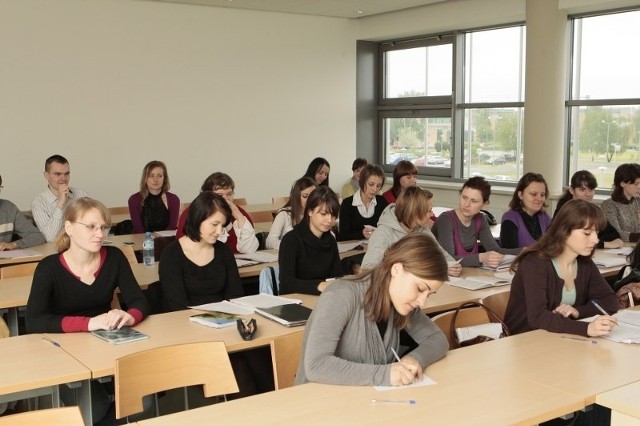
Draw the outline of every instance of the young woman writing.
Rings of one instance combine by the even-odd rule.
[[[421,378],[425,368],[445,355],[448,349],[446,337],[421,310],[429,296],[437,291],[447,279],[447,264],[435,241],[424,234],[414,233],[403,238],[391,246],[381,264],[371,270],[350,278],[337,280],[320,297],[306,326],[301,358],[296,378],[296,383],[314,382],[343,385],[404,385]],[[405,330],[419,345],[397,363],[394,354],[399,350],[400,330]]]
[[[618,311],[618,299],[601,274],[591,258],[598,241],[597,232],[605,225],[606,220],[602,212],[597,206],[582,200],[571,200],[561,209],[546,233],[533,245],[522,252],[512,265],[515,275],[512,281],[510,297],[505,314],[505,322],[512,333],[516,334],[536,329],[587,336],[599,336],[608,334],[616,325],[616,320],[608,315],[602,315],[598,308],[591,302],[597,302],[609,315]],[[584,322],[575,320],[598,315],[594,321]]]

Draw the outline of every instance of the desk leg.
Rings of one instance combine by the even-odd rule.
[[[13,308],[9,308],[7,313],[8,325],[10,331],[10,335],[13,336],[18,336],[18,309],[19,308],[15,307]]]
[[[92,426],[93,423],[91,397],[91,380],[87,379],[80,382],[80,388],[77,390],[78,394],[78,402],[83,419],[86,426]]]

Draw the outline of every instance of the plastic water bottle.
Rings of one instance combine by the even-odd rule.
[[[155,265],[154,241],[151,232],[146,232],[145,237],[143,243],[143,261],[144,265]]]

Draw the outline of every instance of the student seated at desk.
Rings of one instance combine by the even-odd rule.
[[[219,240],[227,244],[233,253],[243,253],[245,254],[254,253],[259,249],[259,244],[252,221],[249,214],[239,206],[235,204],[233,198],[234,194],[235,184],[231,177],[225,173],[217,172],[206,178],[201,188],[202,192],[206,191],[213,192],[223,197],[231,209],[232,216],[229,217],[229,223],[225,225],[222,233],[218,237]],[[185,235],[183,231],[184,225],[189,211],[189,207],[181,213],[178,223],[176,238],[179,238]]]
[[[329,162],[325,159],[321,157],[315,157],[310,163],[303,177],[308,177],[314,180],[318,186],[329,186],[329,180],[330,166]]]
[[[203,191],[191,204],[184,226],[184,236],[166,246],[162,254],[159,268],[160,288],[162,296],[162,307],[165,312],[187,309],[191,306],[231,299],[243,296],[244,292],[235,260],[230,248],[218,239],[232,214],[230,207],[223,197],[210,191]],[[268,391],[274,388],[269,349],[261,348],[253,351],[245,351],[229,355],[240,391],[231,398],[242,397]]]
[[[362,158],[357,158],[352,164],[352,176],[347,183],[344,184],[341,191],[341,195],[342,199],[352,196],[361,188],[359,182],[360,178],[360,174],[362,170],[368,163],[366,159]]]
[[[108,231],[110,222],[108,211],[102,203],[89,198],[80,198],[68,205],[65,211],[63,229],[56,242],[58,254],[51,255],[41,260],[35,271],[26,311],[26,326],[29,333],[83,332],[97,330],[109,330],[137,324],[144,319],[149,310],[147,302],[122,251],[114,247],[102,246],[103,240]],[[95,423],[105,416],[110,406],[108,391],[95,380],[92,384],[93,419]],[[118,288],[128,311],[110,308],[115,288]],[[60,386],[61,395],[67,403],[72,403],[72,396],[67,394],[68,388]]]
[[[296,384],[315,382],[342,385],[387,385],[397,386],[410,383],[415,379],[421,379],[424,369],[447,354],[448,342],[444,335],[421,310],[430,294],[436,292],[447,279],[447,263],[435,240],[423,234],[415,233],[407,236],[392,245],[380,265],[357,276],[336,280],[320,297],[306,325],[301,358],[296,378]],[[400,330],[405,330],[419,345],[397,363],[393,352],[399,350]]]
[[[337,242],[331,231],[338,215],[340,207],[337,196],[329,186],[319,186],[310,194],[306,205],[302,222],[294,226],[293,230],[283,236],[278,255],[280,278],[280,294],[296,293],[313,294],[317,295],[329,284],[326,279],[341,276],[342,272]]]
[[[45,237],[19,210],[16,205],[9,201],[4,199],[0,199],[0,251],[9,250],[22,249],[46,243]],[[0,191],[2,188],[2,178],[0,175]],[[14,239],[17,235],[18,239]]]
[[[378,194],[384,183],[385,179],[384,172],[379,165],[371,164],[367,164],[363,169],[360,175],[359,190],[352,196],[344,199],[340,208],[340,223],[338,237],[338,241],[369,239],[373,232],[383,211],[388,204],[384,197]]]
[[[417,169],[414,164],[407,160],[401,160],[396,165],[393,171],[393,184],[390,189],[383,193],[383,196],[389,204],[395,203],[397,199],[403,191],[410,187],[415,187],[417,183]]]
[[[612,314],[618,310],[618,299],[590,257],[598,241],[597,233],[607,222],[601,210],[596,206],[583,200],[571,200],[563,206],[549,228],[537,243],[523,251],[513,263],[512,267],[516,272],[512,281],[510,296],[505,315],[505,321],[513,335],[536,329],[543,329],[551,332],[568,333],[586,336],[600,336],[608,334],[616,325],[616,320],[607,315],[603,315],[592,302],[597,302],[607,313]],[[594,321],[587,323],[577,319],[599,315]]]
[[[266,239],[266,249],[278,249],[281,241],[284,235],[293,229],[293,227],[302,221],[307,199],[311,192],[316,189],[317,185],[313,179],[306,177],[302,177],[295,182],[290,191],[289,201],[278,211],[271,226],[270,231]]]
[[[542,236],[549,226],[551,219],[544,209],[547,205],[545,201],[548,194],[548,188],[544,177],[540,174],[530,172],[522,176],[517,185],[509,205],[510,210],[504,213],[501,221],[500,244],[503,248],[520,248],[530,246]]]
[[[456,259],[461,259],[461,265],[468,267],[477,267],[483,264],[494,268],[499,265],[505,254],[518,254],[521,249],[502,249],[498,244],[492,234],[486,219],[480,210],[488,205],[491,192],[491,185],[482,177],[472,177],[465,182],[460,192],[458,208],[442,213],[435,222],[433,230],[441,246]],[[478,240],[480,241],[485,251],[480,254]]]
[[[593,174],[587,170],[581,170],[574,173],[570,181],[570,185],[557,203],[556,209],[553,216],[556,217],[561,207],[568,201],[572,199],[581,199],[585,201],[592,202],[595,194],[595,191],[598,186],[597,180]],[[620,238],[618,231],[607,221],[605,228],[599,231],[598,236],[599,242],[596,248],[618,248],[622,247],[624,243]]]
[[[637,242],[640,238],[640,165],[636,163],[626,163],[617,167],[614,175],[613,190],[610,198],[602,202],[601,207],[605,214],[609,222],[617,231],[623,241]]]
[[[369,240],[368,247],[362,262],[362,268],[370,269],[376,266],[382,261],[386,251],[390,246],[408,234],[417,233],[423,233],[436,242],[435,246],[441,251],[447,261],[454,262],[454,258],[439,245],[430,230],[433,194],[429,191],[414,186],[408,188],[400,194],[396,204],[389,205],[384,211],[380,218],[377,228]],[[454,276],[460,275],[462,268],[459,263],[451,265],[448,269],[449,275]]]
[[[143,169],[140,184],[140,190],[129,198],[128,203],[130,215],[133,225],[133,233],[151,232],[176,229],[180,210],[180,201],[177,195],[169,192],[170,182],[166,166],[162,161],[150,161]]]

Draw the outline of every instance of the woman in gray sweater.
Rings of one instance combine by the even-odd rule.
[[[379,266],[350,279],[338,279],[323,292],[306,326],[301,359],[296,378],[296,384],[312,382],[343,385],[403,385],[421,379],[424,368],[443,357],[448,349],[448,342],[444,335],[421,310],[430,294],[436,292],[447,278],[447,264],[443,255],[432,238],[420,233],[412,233],[393,244]],[[404,330],[417,342],[418,347],[397,362],[393,353],[399,350],[400,330]]]

